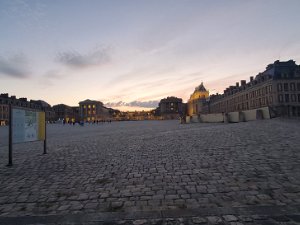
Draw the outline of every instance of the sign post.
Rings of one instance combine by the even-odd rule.
[[[12,107],[10,103],[9,105],[9,145],[8,164],[7,166],[11,167],[12,165]]]
[[[47,153],[46,144],[46,125],[45,112],[37,111],[30,109],[17,107],[13,107],[10,103],[9,108],[9,143],[8,166],[12,166],[12,152],[13,144],[18,143],[38,141],[44,141],[44,149],[43,153],[45,154]]]
[[[47,146],[46,139],[47,133],[46,135],[47,130],[46,126],[47,128],[46,120],[45,118],[45,122],[44,135],[44,150],[43,154],[47,154]],[[44,110],[44,113],[46,117],[46,110]]]

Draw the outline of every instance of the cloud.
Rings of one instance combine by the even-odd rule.
[[[12,57],[8,58],[2,57],[0,55],[0,76],[2,73],[2,75],[10,77],[19,78],[25,78],[29,77],[30,72],[28,67],[29,67],[27,58],[22,54],[17,54]]]
[[[109,102],[105,104],[105,106],[110,107],[117,107],[124,106],[137,107],[150,108],[154,108],[158,107],[158,105],[159,101],[155,100],[151,101],[134,101],[127,103],[122,101],[116,102]]]
[[[110,62],[111,61],[111,57],[110,53],[111,53],[110,48],[106,47],[104,48],[98,48],[86,54],[83,54],[77,51],[71,50],[73,51],[67,51],[58,53],[56,59],[58,62],[68,67],[73,68],[84,68],[92,66],[97,66],[106,64]]]
[[[51,70],[47,71],[44,75],[44,78],[49,79],[61,79],[63,76],[59,70]]]

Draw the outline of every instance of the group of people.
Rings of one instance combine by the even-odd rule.
[[[70,121],[72,120],[67,121],[63,119],[63,125],[67,124],[71,125],[75,125],[77,123],[82,126],[86,123],[89,124],[97,124],[102,123],[100,124],[107,123],[111,123],[112,121],[111,119],[107,120],[96,120],[84,122],[85,121]]]

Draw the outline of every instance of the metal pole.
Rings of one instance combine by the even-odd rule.
[[[46,144],[47,136],[47,132],[46,134],[47,129],[46,116],[46,110],[44,110],[45,116],[45,131],[44,146],[44,150],[43,154],[47,154],[47,142]]]
[[[8,159],[8,164],[7,166],[11,167],[12,165],[12,144],[13,146],[12,139],[12,107],[10,102],[9,107],[9,144]]]

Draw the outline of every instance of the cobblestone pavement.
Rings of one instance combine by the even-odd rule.
[[[6,136],[7,128],[0,128],[0,224],[163,224],[228,224],[232,225],[251,224],[300,224],[300,121],[274,119],[270,120],[231,124],[190,124],[182,125],[174,121],[115,122],[108,124],[80,126],[62,125],[49,125],[47,130],[48,138],[48,154],[43,155],[42,142],[18,144],[14,145],[13,159],[14,167],[7,167],[7,143]]]

